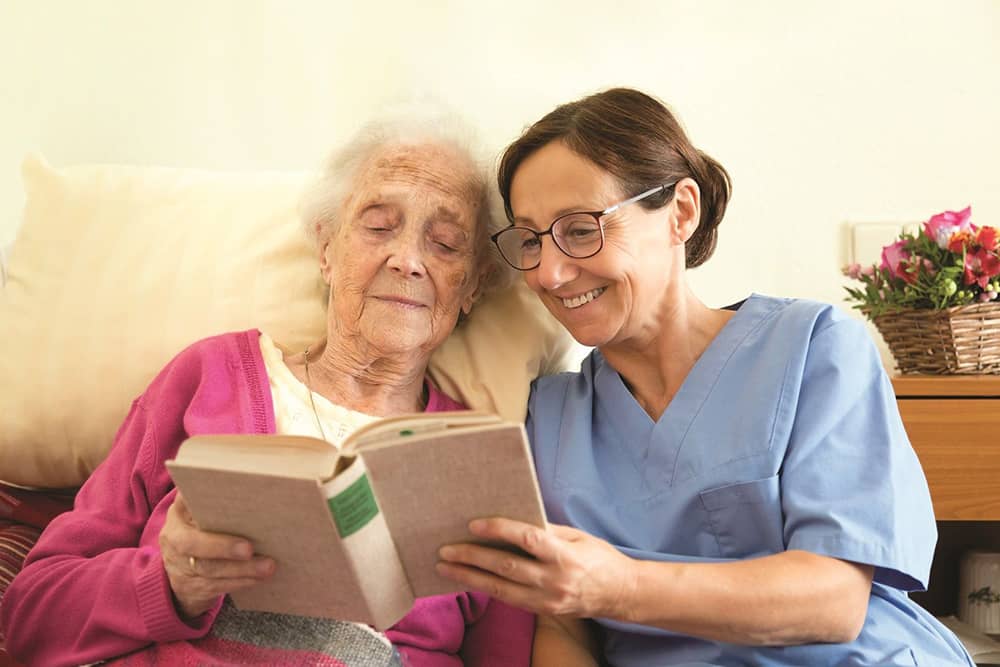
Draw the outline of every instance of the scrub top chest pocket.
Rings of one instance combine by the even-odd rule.
[[[783,525],[778,475],[765,478],[734,483],[701,491],[700,499],[708,518],[708,524],[718,543],[721,557],[730,558],[747,558],[777,553],[784,550]]]

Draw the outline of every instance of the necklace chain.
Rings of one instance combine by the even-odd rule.
[[[312,411],[319,431],[323,440],[330,442],[326,435],[315,404],[309,369],[309,359],[310,348],[306,347],[304,351],[304,367],[306,379],[306,386]],[[428,401],[426,384],[422,392],[418,399],[418,410],[424,410]]]
[[[308,393],[310,404],[320,433],[323,440],[329,442],[324,429],[315,404],[309,370],[309,364],[308,359],[310,350],[308,346],[304,352],[304,361],[307,393]]]

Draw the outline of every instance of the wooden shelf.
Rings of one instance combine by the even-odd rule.
[[[896,375],[891,378],[897,397],[923,398],[934,397],[962,398],[968,397],[1000,398],[1000,375],[953,375],[949,376],[935,375]]]
[[[936,517],[940,521],[983,520],[993,521],[1000,520],[1000,376],[931,376],[909,375],[892,378],[901,416],[911,442],[920,460],[929,484]]]

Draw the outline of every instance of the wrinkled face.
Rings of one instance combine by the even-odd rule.
[[[669,229],[669,207],[649,212],[637,205],[630,205],[603,217],[604,246],[596,255],[585,259],[570,258],[560,251],[549,236],[543,237],[540,266],[524,273],[525,280],[549,310],[581,344],[593,346],[616,344],[642,334],[644,329],[651,326],[665,295],[671,263],[677,260]],[[570,212],[602,210],[638,193],[623,193],[614,177],[557,140],[534,152],[520,164],[512,180],[510,198],[516,224],[544,231],[555,218]]]
[[[460,311],[470,309],[478,284],[475,256],[479,198],[473,168],[466,158],[447,148],[429,145],[386,148],[373,156],[359,169],[353,190],[340,209],[340,224],[322,247],[321,270],[331,289],[330,303],[331,327],[383,354],[422,350],[429,353],[443,342],[455,326]]]

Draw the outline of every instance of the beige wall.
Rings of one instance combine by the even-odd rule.
[[[24,152],[40,149],[53,164],[104,161],[226,168],[310,168],[350,128],[388,100],[426,92],[463,107],[496,149],[554,104],[612,84],[634,85],[653,92],[675,107],[696,143],[727,165],[736,186],[715,259],[692,275],[705,300],[716,306],[754,291],[841,301],[839,266],[846,260],[844,224],[849,221],[910,221],[972,203],[975,222],[1000,224],[1000,1],[914,2],[769,0],[756,2],[642,1],[612,3],[511,0],[505,2],[337,3],[327,0],[265,1],[176,0],[165,2],[0,0],[0,246],[14,238],[21,198],[17,167]]]

